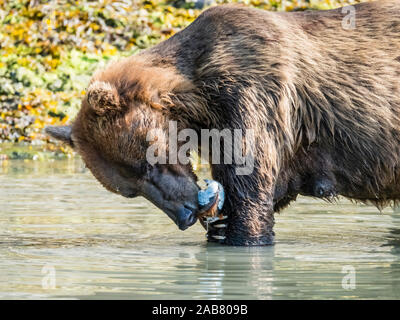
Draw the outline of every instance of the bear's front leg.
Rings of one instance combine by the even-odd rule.
[[[222,183],[225,190],[225,203],[220,215],[227,218],[214,222],[208,226],[207,235],[208,241],[213,242],[217,242],[223,244],[239,246],[250,246],[271,245],[274,241],[274,234],[273,230],[274,222],[273,197],[271,193],[265,188],[259,185],[255,188],[250,185],[254,183],[254,176],[239,176],[227,174],[226,170],[218,171],[214,167],[213,174],[214,179]]]
[[[227,219],[215,222],[209,226],[208,234],[207,237],[210,242],[218,242],[222,244],[241,246],[250,246],[271,245],[274,241],[274,234],[273,230],[274,222],[274,217],[272,207],[266,204],[263,205],[249,200],[243,200],[224,207],[222,214],[227,216]],[[223,228],[217,227],[223,225],[227,226]]]

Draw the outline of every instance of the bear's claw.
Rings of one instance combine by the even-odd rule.
[[[218,224],[213,226],[216,228],[226,228],[227,225],[225,224]]]
[[[211,218],[207,218],[203,220],[208,220],[210,221],[205,221],[205,227],[207,232],[206,235],[208,241],[211,242],[224,243],[224,242],[226,238],[226,231],[228,223],[227,222],[227,216],[225,216],[217,217],[219,216]]]
[[[224,240],[227,238],[224,236],[214,235],[211,237],[217,240]]]

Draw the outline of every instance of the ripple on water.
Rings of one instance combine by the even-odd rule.
[[[387,208],[381,215],[376,208],[342,201],[335,205],[310,199],[302,198],[282,213],[276,216],[276,245],[267,247],[225,247],[206,243],[203,229],[198,224],[184,232],[179,231],[163,213],[143,199],[125,199],[107,192],[97,183],[78,160],[49,162],[32,162],[14,161],[0,168],[0,298],[22,299],[27,298],[75,298],[206,299],[363,298],[400,298],[400,215]],[[356,282],[355,290],[345,290],[341,284],[351,267],[355,270]],[[55,271],[56,289],[45,289],[41,284],[49,269]]]

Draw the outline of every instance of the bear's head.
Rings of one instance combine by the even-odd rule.
[[[198,209],[197,198],[199,188],[196,183],[197,179],[190,164],[175,163],[171,164],[150,163],[147,158],[147,149],[156,143],[158,152],[165,150],[168,157],[168,110],[172,103],[168,97],[169,93],[186,85],[173,73],[164,68],[150,67],[142,62],[128,59],[111,65],[104,70],[95,73],[89,85],[80,110],[72,126],[50,127],[46,128],[46,132],[53,137],[67,143],[76,150],[92,173],[108,190],[129,198],[143,196],[162,210],[183,230],[196,223]],[[157,133],[154,140],[149,140],[148,136],[151,130]]]

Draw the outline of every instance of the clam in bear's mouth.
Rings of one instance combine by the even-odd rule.
[[[215,217],[222,209],[224,202],[225,198],[225,194],[223,186],[219,183],[217,181],[205,179],[206,185],[207,183],[207,188],[198,192],[198,200],[199,208],[198,217]]]
[[[225,197],[224,190],[221,184],[215,181],[211,180],[204,180],[207,184],[207,188],[204,190],[200,190],[198,194],[199,205],[199,209],[197,216],[200,222],[203,227],[207,232],[207,237],[209,241],[218,242],[224,241],[226,239],[225,232],[227,225],[227,216],[224,216],[221,212],[223,205]]]
[[[216,215],[218,210],[218,206],[219,196],[217,193],[216,195],[211,198],[210,197],[210,202],[209,202],[203,206],[200,205],[200,208],[197,214],[198,218],[215,217]]]

